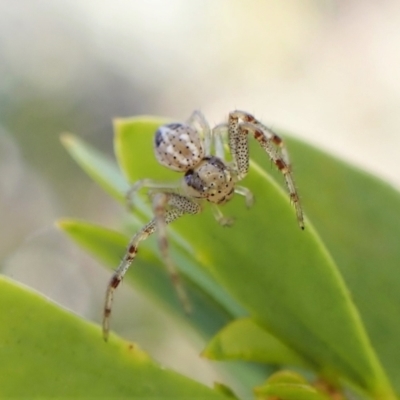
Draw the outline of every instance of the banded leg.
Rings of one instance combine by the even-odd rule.
[[[229,136],[229,145],[238,169],[238,179],[240,180],[247,174],[249,162],[247,136],[251,133],[284,176],[291,200],[295,207],[298,222],[301,229],[304,229],[304,219],[302,209],[289,162],[288,154],[281,138],[275,134],[258,121],[250,114],[240,111],[235,111],[229,114],[228,130]],[[275,147],[279,145],[279,151]]]
[[[114,292],[124,277],[137,254],[139,243],[147,238],[158,229],[161,229],[159,242],[161,251],[167,261],[167,267],[179,298],[187,310],[188,305],[187,297],[180,283],[179,277],[171,260],[169,261],[167,242],[165,232],[165,226],[177,219],[186,213],[191,214],[195,214],[201,211],[200,206],[184,196],[172,193],[155,193],[153,197],[153,205],[156,216],[137,233],[133,237],[128,246],[127,251],[120,264],[112,276],[107,287],[103,315],[103,337],[106,342],[109,336],[110,322]],[[167,205],[172,208],[165,210]]]
[[[288,152],[286,147],[282,138],[271,129],[262,123],[258,120],[252,115],[246,112],[237,110],[230,114],[241,120],[252,124],[259,128],[264,133],[267,138],[271,140],[274,145],[277,146],[282,157],[286,164],[290,167],[290,161]]]
[[[177,294],[179,300],[183,307],[186,314],[190,314],[191,310],[191,305],[180,279],[179,274],[169,253],[168,246],[168,242],[166,228],[169,222],[167,218],[166,209],[167,205],[173,206],[172,210],[168,210],[167,213],[175,211],[177,215],[176,219],[186,213],[193,214],[199,213],[201,210],[199,204],[195,203],[188,198],[177,194],[168,193],[164,193],[155,193],[153,199],[153,204],[156,226],[158,233],[157,238],[160,251],[168,273]]]

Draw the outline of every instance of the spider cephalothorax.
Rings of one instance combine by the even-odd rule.
[[[223,225],[232,225],[232,219],[224,217],[218,206],[227,203],[235,194],[244,195],[247,207],[253,204],[253,196],[249,189],[236,184],[247,175],[249,164],[248,135],[252,135],[256,139],[272,161],[284,176],[291,200],[294,204],[300,229],[304,229],[303,214],[291,170],[288,154],[281,138],[247,112],[237,110],[229,113],[228,123],[218,124],[212,130],[201,112],[195,111],[186,123],[169,123],[158,128],[154,137],[154,148],[155,156],[159,163],[175,171],[184,173],[183,178],[177,182],[167,183],[144,179],[135,183],[128,193],[128,202],[142,188],[148,188],[153,206],[154,218],[131,239],[126,254],[111,279],[107,289],[103,322],[103,336],[107,341],[109,330],[109,323],[114,290],[118,286],[136,255],[139,243],[157,230],[160,250],[180,300],[187,312],[190,308],[189,302],[173,263],[169,256],[166,234],[166,225],[186,214],[196,214],[202,211],[201,205],[204,200],[210,201],[216,220]],[[223,138],[227,132],[228,145],[232,161],[226,161]]]

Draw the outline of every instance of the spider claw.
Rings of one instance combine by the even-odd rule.
[[[247,209],[249,209],[254,205],[255,199],[253,195],[252,194],[247,198],[246,198],[245,202]]]
[[[223,217],[218,220],[218,222],[219,224],[224,227],[229,227],[233,226],[235,222],[235,218],[231,217]]]

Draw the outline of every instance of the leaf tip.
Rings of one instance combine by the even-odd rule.
[[[60,134],[60,140],[64,147],[68,148],[72,147],[76,140],[76,138],[74,134],[67,132],[65,132]]]
[[[75,222],[71,219],[66,218],[62,218],[55,221],[54,224],[56,228],[63,231],[67,231],[74,223]]]

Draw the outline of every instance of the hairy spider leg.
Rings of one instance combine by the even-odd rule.
[[[217,125],[213,128],[212,133],[214,140],[215,144],[215,148],[217,157],[221,158],[225,163],[226,161],[224,146],[224,136],[228,131],[228,124],[222,123]],[[251,191],[247,188],[243,186],[236,186],[234,190],[236,194],[238,194],[245,197],[245,203],[247,208],[250,208],[254,203],[254,197]],[[233,218],[225,217],[222,212],[217,205],[213,205],[213,212],[214,216],[218,223],[224,226],[231,226],[235,220]],[[236,181],[238,180],[236,171],[238,170],[237,165],[235,159],[233,159],[234,169],[231,168]]]
[[[260,128],[266,136],[271,140],[273,144],[277,146],[281,154],[283,159],[288,167],[291,168],[291,165],[288,152],[285,144],[282,138],[278,134],[258,120],[252,115],[248,113],[243,111],[236,110],[230,114],[233,114],[244,122],[248,122]]]
[[[198,203],[195,203],[188,198],[178,194],[161,192],[154,194],[153,201],[153,205],[156,224],[156,228],[158,231],[157,239],[161,254],[169,275],[179,299],[187,315],[191,313],[191,305],[180,279],[180,276],[170,255],[169,250],[166,227],[168,222],[166,218],[166,209],[167,205],[172,206],[177,216],[174,220],[186,213],[194,214],[199,213],[201,209]]]
[[[270,130],[264,129],[265,127],[250,114],[240,111],[234,111],[229,114],[228,130],[230,150],[238,168],[238,179],[241,180],[248,173],[249,159],[249,154],[247,136],[251,133],[283,175],[289,192],[290,198],[295,207],[298,222],[301,229],[304,229],[304,220],[303,213],[299,198],[290,166],[286,149],[282,155],[277,150],[275,146],[279,143],[280,149],[284,149],[282,140],[277,136],[273,136]],[[241,119],[245,122],[240,122]]]
[[[180,282],[179,276],[173,264],[168,255],[168,246],[165,231],[165,226],[174,221],[185,214],[195,214],[201,211],[201,206],[187,197],[172,193],[164,193],[160,192],[153,195],[153,207],[156,216],[137,233],[134,235],[129,244],[126,253],[117,269],[112,276],[107,287],[105,301],[103,316],[103,337],[106,342],[109,336],[110,322],[114,292],[122,280],[137,254],[139,243],[147,238],[158,229],[159,230],[159,242],[161,253],[165,258],[167,268],[179,299],[184,306],[185,310],[189,310],[189,303],[185,292]],[[167,205],[172,208],[166,209]]]

